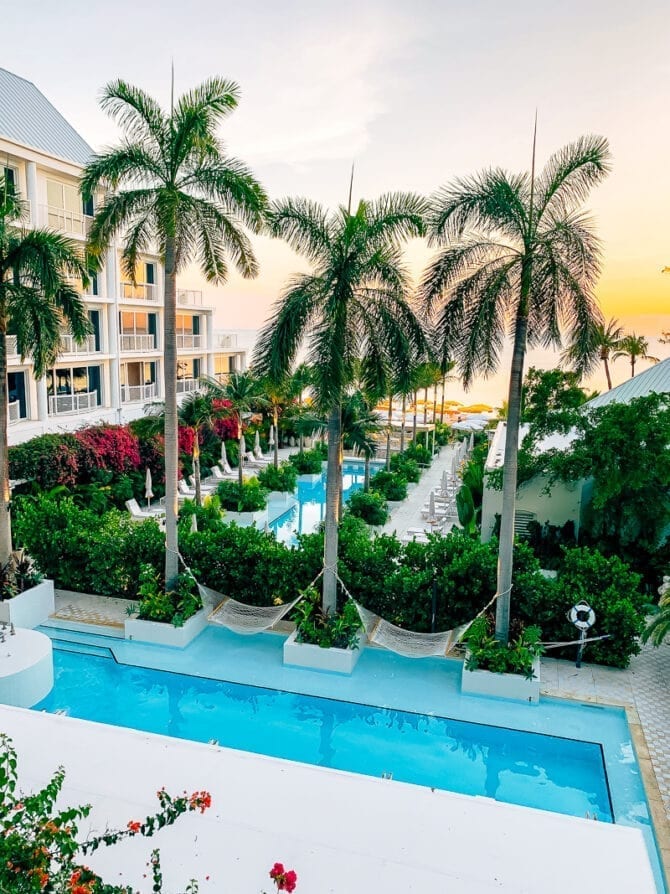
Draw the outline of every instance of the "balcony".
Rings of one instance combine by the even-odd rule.
[[[98,406],[98,396],[96,391],[82,393],[51,395],[49,397],[49,415],[62,415],[75,413],[92,409]]]
[[[176,334],[177,348],[180,349],[185,349],[200,348],[202,344],[202,335],[198,334]]]
[[[52,206],[46,205],[40,206],[40,216],[41,224],[49,228],[59,232],[82,237],[87,237],[93,218],[80,212],[75,212]]]
[[[196,391],[198,387],[198,380],[191,378],[184,378],[176,380],[176,390],[178,394],[192,392]]]
[[[20,401],[12,401],[8,403],[8,412],[9,422],[12,423],[19,421],[21,418]]]
[[[156,338],[153,334],[124,334],[122,333],[120,337],[121,349],[122,352],[139,352],[152,351],[157,349]]]
[[[16,335],[6,335],[6,353],[8,357],[14,357],[18,356],[17,341]]]
[[[59,354],[88,354],[98,352],[95,335],[91,334],[87,336],[83,342],[78,343],[71,334],[65,334],[60,336],[60,343]]]
[[[159,295],[158,288],[155,284],[143,283],[134,284],[130,282],[121,282],[121,298],[128,300],[138,300],[156,302],[159,300]]]
[[[203,295],[202,291],[197,290],[177,289],[177,304],[180,305],[203,306]]]
[[[157,397],[157,387],[156,382],[142,385],[121,385],[121,399],[123,403],[135,402],[152,400]]]
[[[215,348],[219,348],[231,350],[237,350],[237,335],[233,334],[220,334],[215,336]]]

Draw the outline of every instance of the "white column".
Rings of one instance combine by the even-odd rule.
[[[107,322],[107,350],[110,356],[109,367],[110,395],[110,406],[118,411],[120,421],[121,406],[120,383],[120,352],[119,329],[119,297],[118,274],[118,261],[116,248],[113,244],[108,250],[106,255],[105,274],[106,296],[114,302],[107,306],[108,317]]]
[[[211,312],[204,315],[206,334],[206,373],[208,377],[213,378],[215,374],[214,352],[213,354],[214,346],[213,315]]]
[[[36,381],[37,407],[37,411],[39,422],[48,423],[48,407],[47,384],[46,377],[43,377]]]
[[[27,188],[27,198],[30,204],[30,220],[32,227],[38,227],[38,212],[39,214],[38,197],[37,172],[35,162],[27,162],[26,170]]]

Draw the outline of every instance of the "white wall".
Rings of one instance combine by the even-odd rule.
[[[543,492],[548,482],[544,476],[538,476],[520,487],[517,494],[516,509],[534,513],[540,524],[548,523],[562,527],[567,521],[573,521],[575,525],[575,534],[578,534],[580,521],[582,498],[582,481],[572,484],[557,482],[553,485],[549,494]],[[481,539],[484,543],[491,538],[495,523],[495,515],[501,513],[502,505],[502,490],[495,490],[485,485],[483,494]]]

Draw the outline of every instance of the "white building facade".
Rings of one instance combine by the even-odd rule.
[[[108,250],[103,267],[82,292],[93,331],[84,344],[76,344],[65,329],[61,339],[61,352],[54,367],[42,378],[35,381],[31,360],[17,356],[15,336],[7,335],[10,443],[17,443],[50,431],[70,430],[102,422],[123,423],[143,415],[145,404],[162,400],[163,317],[164,271],[159,255],[143,255],[132,283],[122,270],[120,248],[117,244]],[[93,202],[84,203],[79,192],[79,177],[93,151],[32,83],[0,69],[0,167],[29,206],[26,228],[47,227],[84,244],[95,210]],[[236,335],[214,331],[214,308],[206,303],[201,291],[177,288],[178,393],[183,394],[196,390],[199,377],[205,375],[223,380],[231,372],[245,367],[245,353],[237,348]]]

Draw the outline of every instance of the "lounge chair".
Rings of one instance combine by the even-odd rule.
[[[230,480],[238,477],[237,471],[233,470],[228,466],[229,472],[223,472],[219,464],[211,467],[211,480],[218,482],[224,480]]]
[[[244,465],[251,468],[264,468],[272,463],[272,460],[266,460],[264,459],[260,460],[254,457],[254,455],[251,451],[247,451],[244,456]]]
[[[207,484],[205,480],[201,479],[200,485],[201,487],[201,493],[204,495],[209,495],[215,492],[219,484],[215,483]],[[188,480],[190,485],[195,493],[195,480],[194,476],[190,476]]]
[[[164,519],[165,514],[165,510],[161,508],[151,509],[142,509],[135,498],[131,498],[133,499],[127,500],[125,504],[133,520],[138,521],[143,521],[147,519],[153,519],[160,522]]]

